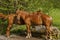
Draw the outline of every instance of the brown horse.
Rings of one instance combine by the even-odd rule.
[[[46,29],[47,34],[47,38],[49,33],[50,33],[50,28],[52,20],[52,17],[48,16],[49,15],[44,14],[40,11],[35,12],[31,14],[28,14],[27,12],[19,10],[16,11],[16,12],[18,20],[20,20],[20,16],[25,22],[27,27],[27,31],[28,33],[26,37],[29,38],[30,38],[31,34],[30,26],[33,25],[31,26],[38,25],[45,25],[45,26],[47,30]]]
[[[13,22],[16,16],[17,17],[17,20],[19,24],[23,23],[24,22],[24,24],[26,24],[27,32],[29,33],[27,35],[26,38],[30,38],[31,37],[31,30],[30,30],[30,27],[32,25],[32,26],[35,26],[35,25],[43,25],[43,24],[46,26],[47,29],[47,37],[50,32],[51,21],[52,21],[52,18],[49,16],[48,15],[44,14],[42,12],[38,11],[31,14],[29,14],[28,12],[25,11],[19,10],[16,11],[16,14],[10,14],[10,15],[7,15],[8,16],[2,14],[0,15],[0,18],[5,18],[5,19],[8,19],[8,27],[7,27],[6,35],[7,35],[8,38],[10,34],[10,29],[12,27]],[[23,19],[21,20],[21,19]],[[23,21],[22,21],[23,20]]]

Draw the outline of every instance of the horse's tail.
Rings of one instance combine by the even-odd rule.
[[[51,20],[50,25],[51,27],[53,23],[52,17],[50,17],[50,22]]]

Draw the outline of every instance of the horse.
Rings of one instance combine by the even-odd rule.
[[[27,27],[27,33],[28,31],[26,38],[30,38],[31,37],[31,33],[30,26],[33,26],[34,28],[34,25],[45,25],[46,29],[47,34],[46,32],[48,38],[48,34],[50,33],[50,27],[52,23],[52,17],[49,16],[45,14],[40,11],[34,12],[30,14],[27,13],[27,12],[19,10],[16,11],[16,12],[18,20],[20,20],[21,17],[25,22]],[[26,21],[27,20],[29,21]]]

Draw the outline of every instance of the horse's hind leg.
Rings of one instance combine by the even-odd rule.
[[[8,21],[8,25],[6,33],[6,36],[9,37],[10,35],[10,30],[12,26],[13,22],[13,18],[10,18]],[[11,19],[11,20],[10,21],[10,19]]]
[[[8,25],[6,33],[6,35],[9,39],[10,33],[10,31],[11,25]]]

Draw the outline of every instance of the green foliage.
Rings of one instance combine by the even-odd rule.
[[[58,8],[54,9],[53,8],[50,12],[49,10],[49,15],[52,16],[53,20],[53,25],[57,26],[60,30],[60,9],[56,9]]]
[[[8,21],[6,21],[8,20],[4,21],[0,19],[0,34],[5,34],[5,33],[7,26]]]
[[[0,12],[8,13],[15,12],[17,8],[31,12],[38,10],[40,10],[38,9],[45,11],[43,12],[48,12],[53,8],[60,8],[60,0],[0,0]]]

